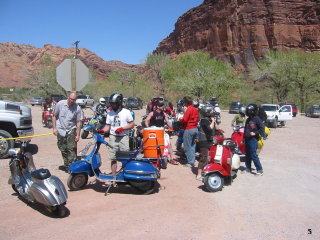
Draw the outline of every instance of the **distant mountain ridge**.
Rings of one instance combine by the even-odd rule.
[[[283,50],[288,49],[301,49],[307,51],[320,51],[320,0],[314,0],[216,0],[206,0],[200,5],[190,10],[179,18],[176,23],[174,31],[166,38],[160,42],[155,52],[162,52],[175,55],[191,50],[201,50],[209,52],[212,56],[236,64],[247,65],[259,59],[271,49]]]
[[[6,42],[4,43],[0,43],[0,87],[25,87],[25,80],[29,78],[32,73],[36,72],[43,63],[43,57],[47,54],[51,58],[54,63],[59,64],[63,61],[66,56],[73,56],[75,53],[75,47],[66,49],[48,44],[44,44],[43,48],[39,48],[25,44],[17,44],[10,42]],[[80,48],[80,52],[78,56],[84,63],[96,73],[98,79],[102,79],[106,77],[107,73],[117,69],[131,69],[135,71],[139,71],[141,67],[140,65],[132,65],[117,61],[106,61],[84,48]]]

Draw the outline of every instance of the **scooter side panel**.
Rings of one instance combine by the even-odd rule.
[[[132,160],[127,163],[124,168],[124,177],[130,179],[138,179],[149,180],[153,180],[159,177],[158,171],[149,161],[145,160],[140,160],[142,161],[136,160]]]
[[[211,164],[206,165],[202,172],[207,174],[204,175],[206,175],[213,172],[218,172],[222,174],[224,176],[230,176],[230,174],[219,164],[213,163],[209,163]]]
[[[88,161],[81,160],[79,161],[77,161],[70,165],[68,170],[72,173],[80,173],[84,172],[90,175],[91,177],[93,174],[90,163],[86,162]]]
[[[61,185],[64,188],[63,184],[59,185],[55,184],[56,179],[52,179],[52,177],[50,177],[50,178],[36,182],[31,185],[30,191],[34,197],[36,201],[46,206],[54,206],[62,204],[66,202],[67,196],[66,191],[61,190]],[[59,192],[59,195],[56,193]]]

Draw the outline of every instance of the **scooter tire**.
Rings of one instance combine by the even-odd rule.
[[[86,139],[88,137],[89,133],[89,131],[83,130],[82,135],[81,133],[81,138],[84,139]]]
[[[47,207],[47,210],[53,214],[54,215],[58,217],[64,217],[66,214],[66,206],[65,208],[64,204],[60,204],[62,205],[59,205],[51,207]]]
[[[15,184],[10,185],[13,187],[11,188],[15,191],[13,192],[16,192],[18,195],[19,193],[15,185]]]
[[[50,129],[53,127],[52,122],[53,121],[48,121],[47,123],[47,127]]]
[[[69,175],[67,182],[67,185],[71,191],[74,191],[79,190],[84,188],[88,181],[88,175],[85,173],[71,173],[73,174]]]
[[[224,178],[219,175],[220,174],[212,173],[214,174],[210,174],[206,176],[205,175],[204,182],[205,188],[210,192],[216,192],[222,190],[222,189],[224,185]]]
[[[139,193],[147,195],[153,193],[155,189],[155,181],[151,181],[135,180],[130,180],[129,182],[131,186],[133,186]]]

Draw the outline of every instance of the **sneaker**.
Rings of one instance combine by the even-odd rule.
[[[258,176],[262,176],[263,174],[263,172],[261,171],[257,171],[255,175]]]
[[[183,166],[190,168],[194,167],[194,165],[193,165],[188,163]]]
[[[201,181],[203,180],[203,177],[201,175],[197,175],[196,178],[196,180]]]
[[[243,173],[252,173],[252,170],[249,168],[247,168],[242,171],[240,172]]]

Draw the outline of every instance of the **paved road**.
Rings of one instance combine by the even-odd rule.
[[[288,123],[286,127],[273,130],[260,155],[265,173],[261,178],[250,174],[239,174],[231,186],[225,186],[221,192],[209,193],[203,190],[201,182],[196,181],[194,173],[189,169],[182,166],[169,165],[168,169],[162,171],[162,176],[160,180],[161,190],[151,195],[141,195],[129,188],[113,189],[111,195],[104,197],[105,185],[91,178],[88,187],[82,191],[70,192],[67,207],[70,215],[62,219],[52,217],[39,207],[22,202],[13,192],[7,181],[9,176],[8,159],[0,161],[0,184],[1,188],[0,203],[0,239],[89,239],[215,239],[320,239],[320,227],[319,223],[320,171],[319,163],[320,149],[320,140],[318,136],[320,128],[320,119],[314,119],[298,116]],[[52,174],[58,176],[66,185],[67,175],[56,168],[63,163],[56,145],[56,138],[51,135],[32,139],[32,150],[37,167],[49,168]],[[32,110],[36,135],[51,131],[41,126],[41,110],[35,105]],[[234,115],[222,113],[222,126],[228,136],[231,132],[230,122]],[[90,140],[80,140],[79,149],[85,145]],[[105,160],[103,167],[107,172],[110,164]],[[143,112],[137,110],[136,116],[139,120]],[[106,151],[102,148],[102,156],[106,156]],[[86,114],[90,115],[90,109],[85,109]]]

